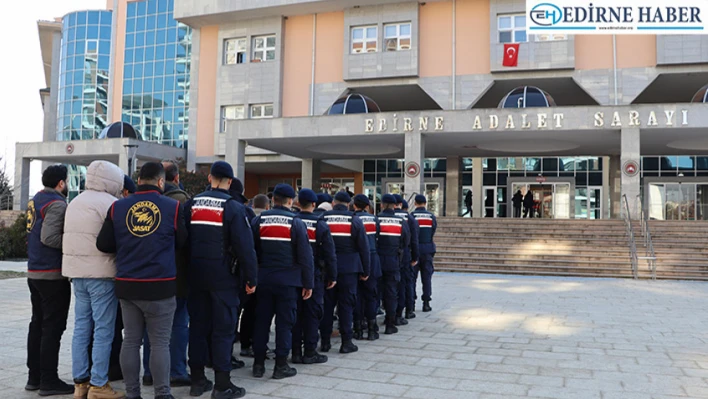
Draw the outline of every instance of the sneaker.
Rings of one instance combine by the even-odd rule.
[[[274,379],[282,379],[292,377],[297,374],[297,369],[290,367],[287,363],[281,366],[275,365],[272,377]]]
[[[89,382],[85,382],[83,383],[75,383],[74,388],[74,393],[73,397],[76,399],[87,399],[88,394],[90,387],[91,387]]]
[[[191,386],[191,378],[188,374],[186,377],[171,377],[170,380],[170,387],[182,387]]]
[[[28,379],[24,389],[28,391],[36,391],[40,389],[40,385],[39,381],[34,381],[30,379]]]
[[[263,364],[258,364],[254,363],[253,366],[252,371],[253,377],[257,378],[261,378],[264,376],[265,372],[265,365]]]
[[[42,396],[68,395],[74,393],[74,386],[68,384],[61,380],[57,379],[55,382],[47,384],[41,384],[40,382],[39,395]]]
[[[143,386],[153,386],[153,377],[150,375],[144,375],[142,379],[142,382]]]
[[[238,387],[232,383],[229,388],[225,391],[221,391],[213,390],[211,397],[213,399],[236,399],[245,396],[246,392],[244,388]]]
[[[126,397],[125,393],[121,391],[117,391],[112,388],[108,382],[102,387],[91,386],[89,389],[87,399],[122,399]]]
[[[192,380],[190,391],[190,396],[197,397],[202,395],[207,392],[211,391],[213,388],[213,382],[205,378],[200,381],[196,381]]]

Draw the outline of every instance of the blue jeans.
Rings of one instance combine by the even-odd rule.
[[[73,279],[75,299],[75,324],[72,345],[72,371],[74,380],[87,380],[90,376],[90,384],[96,386],[104,386],[108,381],[108,373],[111,349],[115,331],[115,322],[117,310],[117,299],[115,295],[115,284],[113,280],[103,279],[83,279]],[[92,366],[89,374],[89,362],[88,353],[93,332],[92,355]]]
[[[189,341],[189,316],[187,308],[187,298],[176,298],[176,308],[174,316],[170,344],[171,365],[170,374],[170,378],[188,378],[187,367],[187,348]],[[150,360],[150,343],[146,332],[143,339],[143,361],[144,375],[151,376],[149,364]]]

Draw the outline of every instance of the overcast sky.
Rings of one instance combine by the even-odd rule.
[[[41,141],[43,128],[43,114],[39,92],[45,85],[37,26],[37,20],[52,20],[73,11],[92,9],[105,9],[106,0],[21,0],[11,2],[11,7],[7,7],[0,15],[0,88],[3,92],[0,96],[0,120],[2,124],[0,135],[0,155],[3,159],[1,167],[5,164],[12,183],[14,176],[14,143],[19,142]],[[32,169],[31,184],[33,190],[41,186],[39,165],[36,161]]]

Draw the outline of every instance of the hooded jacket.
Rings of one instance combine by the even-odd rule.
[[[64,223],[63,262],[62,272],[65,277],[74,278],[114,278],[116,274],[115,255],[101,252],[96,248],[96,239],[102,227],[107,211],[120,196],[123,186],[123,173],[119,167],[107,161],[94,161],[88,166],[85,186],[86,190],[68,204]]]

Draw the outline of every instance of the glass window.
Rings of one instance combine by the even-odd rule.
[[[405,23],[391,24],[384,25],[384,29],[385,35],[384,39],[385,51],[393,51],[410,50],[411,46],[411,25],[410,21]]]
[[[499,43],[516,43],[527,42],[526,25],[525,14],[513,14],[511,15],[502,15],[498,16],[498,25]]]
[[[225,40],[224,47],[224,64],[230,65],[233,64],[241,64],[246,62],[247,46],[247,38],[237,38],[235,39],[229,39]]]
[[[271,118],[273,117],[273,104],[257,104],[251,106],[251,111],[250,116],[252,119]]]
[[[253,37],[253,55],[252,62],[258,62],[271,61],[275,59],[275,35],[271,35],[267,36]]]
[[[226,132],[227,128],[228,121],[234,120],[245,119],[245,109],[243,105],[233,105],[229,106],[223,106],[221,109],[221,128],[220,132]]]
[[[378,51],[377,45],[378,43],[378,26],[364,26],[362,27],[353,27],[351,34],[351,53],[354,54],[376,52]]]

